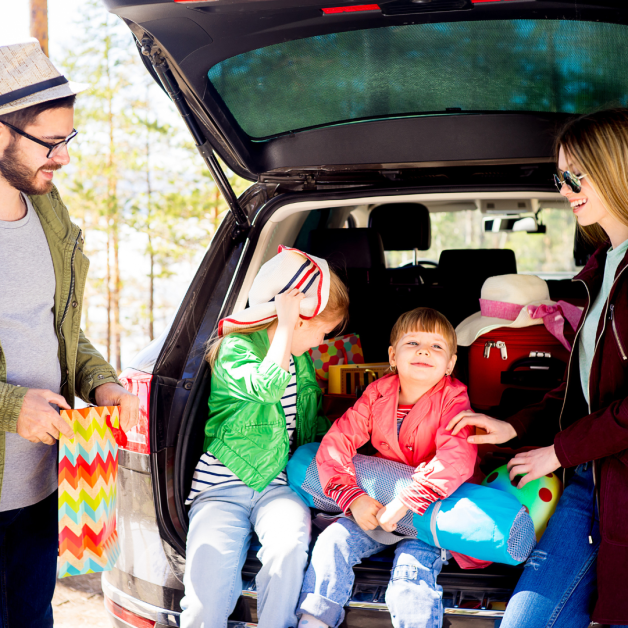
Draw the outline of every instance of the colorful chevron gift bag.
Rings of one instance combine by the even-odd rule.
[[[78,575],[111,570],[120,553],[116,524],[118,445],[124,445],[125,434],[119,429],[119,407],[107,407],[92,407],[69,411],[61,411],[61,416],[71,425],[75,435],[72,440],[60,434],[59,445],[59,577]]]

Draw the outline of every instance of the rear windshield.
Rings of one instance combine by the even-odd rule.
[[[583,113],[600,106],[628,105],[628,27],[624,25],[562,20],[501,20],[405,25],[352,31],[289,41],[242,54],[215,65],[208,73],[209,79],[244,132],[253,138],[264,138],[313,127],[392,117],[487,111],[513,111]]]

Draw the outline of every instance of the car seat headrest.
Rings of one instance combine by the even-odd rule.
[[[319,229],[311,231],[308,252],[312,254],[325,259],[337,269],[385,269],[385,262],[384,249],[380,235],[376,232],[367,228],[339,228],[337,229]]]
[[[465,286],[466,290],[479,293],[484,282],[489,277],[508,274],[517,274],[517,269],[515,253],[509,249],[450,249],[441,251],[438,268],[440,279],[439,283],[444,286]]]
[[[412,250],[429,250],[431,243],[431,224],[429,211],[426,206],[418,203],[390,203],[377,206],[372,210],[369,216],[369,227],[381,235],[385,251]]]

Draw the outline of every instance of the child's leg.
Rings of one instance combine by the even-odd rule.
[[[295,611],[307,562],[311,527],[311,519],[310,510],[292,489],[286,486],[269,487],[259,495],[253,507],[251,521],[262,545],[258,555],[263,566],[257,576],[259,628],[296,628],[297,622]]]
[[[419,540],[407,539],[397,543],[391,579],[386,592],[386,600],[394,628],[441,628],[443,619],[442,588],[435,582],[443,564],[440,549],[426,544]]]
[[[311,561],[305,576],[297,613],[311,615],[333,628],[337,627],[344,619],[344,607],[350,598],[354,581],[353,566],[360,563],[361,559],[373,555],[387,546],[370,538],[353,521],[342,518],[325,529],[319,537],[314,548]]]
[[[182,601],[181,628],[193,628],[207,626],[214,628],[226,628],[228,617],[232,612],[242,591],[241,571],[251,539],[250,507],[252,502],[254,491],[246,486],[235,488],[218,488],[200,496],[193,504],[190,513],[190,525],[187,538],[186,567],[184,576],[185,596]]]

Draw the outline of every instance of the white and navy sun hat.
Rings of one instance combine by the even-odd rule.
[[[300,303],[300,316],[306,320],[313,318],[323,311],[328,302],[330,287],[330,273],[328,265],[324,259],[312,256],[297,249],[279,245],[278,254],[263,265],[254,280],[249,295],[249,307],[221,320],[218,326],[218,335],[220,336],[258,326],[273,321],[277,316],[275,296],[296,288],[306,296]]]
[[[38,41],[34,38],[23,42],[0,46],[0,115],[29,107],[33,105],[78,94],[89,86],[71,82],[57,70],[50,60],[43,52]]]

